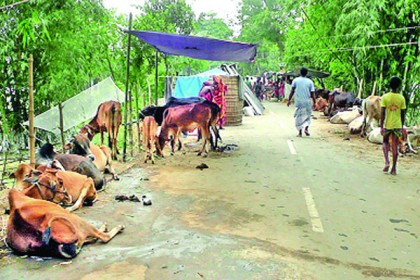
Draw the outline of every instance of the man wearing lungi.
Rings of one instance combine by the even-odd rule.
[[[290,95],[288,99],[287,106],[290,106],[291,99],[295,95],[294,103],[296,108],[294,115],[295,121],[295,125],[298,131],[298,137],[302,137],[302,128],[306,136],[310,136],[309,130],[309,126],[311,123],[311,116],[312,108],[315,103],[315,94],[314,83],[308,78],[306,76],[309,70],[303,67],[300,71],[301,76],[296,78],[292,82],[292,89]],[[313,100],[313,105],[311,102],[311,97]]]

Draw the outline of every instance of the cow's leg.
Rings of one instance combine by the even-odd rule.
[[[84,201],[85,200],[88,193],[89,188],[95,187],[90,184],[90,183],[84,185],[77,200],[72,207],[66,208],[66,210],[68,210],[70,212],[74,211],[82,207],[82,205]]]
[[[154,135],[150,135],[149,144],[150,142],[150,148],[149,150],[152,163],[152,164],[156,163],[154,161],[154,153],[155,143],[155,139]]]
[[[210,136],[209,127],[203,127],[202,129],[203,137],[202,141],[203,141],[202,147],[198,155],[199,156],[201,155],[204,150],[205,154],[204,156],[206,156],[208,155],[207,142],[210,142]]]
[[[96,238],[100,240],[105,243],[107,243],[119,233],[123,231],[124,230],[124,226],[123,225],[119,225],[107,233],[103,232],[96,228],[92,226],[91,226],[89,234],[88,232],[88,237],[91,237]],[[85,239],[85,241],[87,240],[89,239]]]

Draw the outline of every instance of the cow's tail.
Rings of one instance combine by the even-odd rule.
[[[49,244],[51,238],[52,232],[52,223],[57,220],[61,220],[66,221],[73,233],[76,237],[77,239],[76,229],[74,225],[68,218],[61,216],[54,216],[56,217],[52,217],[48,222],[48,224],[42,235],[42,244],[46,246]]]
[[[112,139],[114,139],[116,137],[115,132],[116,131],[115,116],[117,109],[115,104],[114,102],[111,106],[111,131],[108,132],[109,137],[108,139],[109,143],[109,147],[113,147]]]

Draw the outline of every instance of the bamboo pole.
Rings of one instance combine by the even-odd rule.
[[[156,49],[155,56],[155,105],[158,106],[158,52]]]
[[[132,122],[133,118],[132,113],[133,106],[132,105],[132,101],[131,90],[129,90],[129,122],[131,123],[129,126],[129,136],[130,152],[130,156],[133,157],[133,147],[134,143],[133,138],[133,133]]]
[[[380,68],[380,73],[379,82],[378,89],[379,95],[380,95],[382,87],[383,79],[383,71],[384,61],[382,58]]]
[[[137,83],[135,94],[136,104],[136,108],[135,113],[136,111],[136,115],[137,123],[136,121],[137,131],[138,147],[139,151],[139,155],[140,157],[141,147],[141,139],[139,118],[138,113],[139,115],[139,94],[138,96],[139,87]]]
[[[62,144],[63,153],[65,150],[65,146],[64,129],[63,112],[62,113],[63,107],[62,102],[58,103],[59,113],[59,126],[61,138]]]
[[[124,116],[125,124],[124,135],[123,156],[123,162],[127,161],[126,160],[127,142],[127,128],[128,104],[127,104],[129,99],[128,96],[130,94],[129,89],[129,81],[130,63],[130,59],[131,39],[131,35],[132,19],[132,15],[130,12],[129,17],[129,25],[128,40],[128,44],[127,48],[128,48],[127,54],[126,69],[126,84],[125,105],[125,112]]]
[[[33,56],[34,55],[30,54],[29,63],[29,149],[30,165],[35,168],[35,144],[34,125],[34,105],[33,84]]]

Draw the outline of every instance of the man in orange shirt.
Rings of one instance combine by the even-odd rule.
[[[402,95],[397,92],[402,83],[401,79],[395,76],[390,79],[390,85],[391,91],[383,96],[381,100],[381,123],[380,121],[381,133],[383,136],[383,152],[385,160],[385,166],[383,171],[388,173],[390,165],[388,153],[391,148],[393,162],[390,174],[392,175],[396,175],[396,168],[398,156],[398,142],[400,137],[402,137],[402,130],[404,125],[406,104],[405,99]]]

